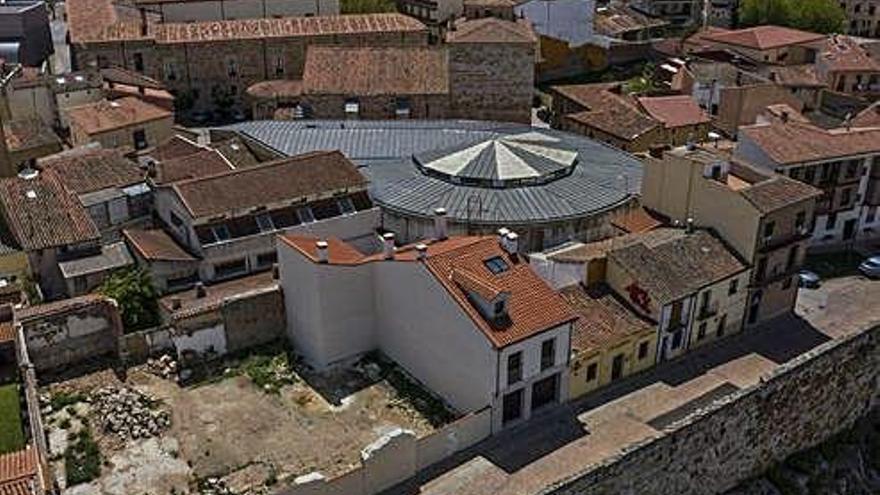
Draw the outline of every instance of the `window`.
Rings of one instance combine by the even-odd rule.
[[[775,222],[770,221],[772,222],[769,222],[765,223],[764,228],[764,235],[763,233],[764,240],[768,240],[772,237],[774,230],[775,226]]]
[[[587,368],[586,377],[586,382],[591,382],[597,378],[598,370],[598,364],[594,362],[589,364]]]
[[[395,116],[398,118],[409,118],[410,114],[410,99],[402,97],[397,97],[395,103]]]
[[[256,263],[258,267],[267,267],[272,265],[277,262],[277,251],[270,251],[270,252],[259,254],[256,259]]]
[[[177,77],[175,65],[171,62],[166,62],[164,65],[164,71],[166,80],[171,81],[176,81]]]
[[[354,212],[355,208],[352,201],[350,197],[342,197],[337,199],[337,203],[340,210],[343,214],[349,214]]]
[[[507,365],[507,384],[510,385],[514,384],[522,380],[522,352],[518,351],[508,356]]]
[[[733,295],[737,293],[738,289],[738,279],[732,279],[729,284],[728,295]]]
[[[148,144],[147,142],[145,130],[143,129],[139,129],[132,132],[134,133],[132,134],[134,146],[136,150],[141,150],[146,148]]]
[[[706,336],[707,326],[707,321],[706,323],[705,321],[700,324],[698,328],[697,339],[698,341],[702,341]]]
[[[725,314],[720,318],[717,325],[716,334],[719,338],[724,336],[726,328],[726,321],[727,315]]]
[[[783,281],[782,286],[783,291],[784,290],[788,290],[790,287],[791,289],[793,277],[788,277]]]
[[[219,242],[229,240],[231,237],[228,229],[226,225],[220,224],[221,225],[212,226],[210,229],[216,241]]]
[[[835,228],[837,217],[837,212],[833,212],[828,215],[828,216],[826,220],[826,225],[825,223],[826,230],[831,230]]]
[[[859,160],[852,160],[848,162],[846,170],[846,178],[852,178],[856,176],[858,172]]]
[[[541,355],[540,366],[541,372],[553,366],[555,361],[555,339],[550,339],[543,342],[541,348]]]
[[[351,118],[357,118],[359,115],[359,101],[355,98],[350,98],[345,101],[344,106],[344,110],[346,117]]]
[[[75,294],[79,294],[87,292],[88,289],[87,278],[86,276],[80,276],[73,279],[74,285],[74,290]]]
[[[866,216],[865,222],[868,223],[872,223],[875,221],[876,217],[877,208],[876,206],[874,207],[869,207]]]
[[[138,72],[144,72],[144,63],[143,54],[138,52],[133,54],[134,69]]]
[[[646,358],[648,354],[649,342],[645,341],[640,343],[638,350],[638,360],[642,360]]]
[[[179,227],[183,225],[183,220],[182,220],[172,211],[169,212],[170,220],[171,222],[174,226]]]
[[[297,209],[297,214],[301,223],[310,223],[315,222],[314,215],[309,207],[302,207]]]
[[[243,273],[247,270],[246,260],[243,258],[240,259],[215,265],[215,278],[224,278]]]
[[[791,271],[796,263],[798,255],[798,246],[794,245],[789,249],[788,256],[786,262],[786,272]]]
[[[804,177],[804,181],[811,184],[815,182],[816,168],[814,167],[808,167],[805,171]]]
[[[226,63],[227,71],[227,75],[230,77],[236,77],[238,74],[238,68],[237,61],[233,58],[229,58]]]
[[[270,232],[276,230],[272,220],[269,214],[264,213],[256,216],[256,221],[259,228],[261,232]]]
[[[755,274],[755,281],[759,281],[763,280],[766,274],[767,262],[767,258],[761,258],[758,262],[757,268]]]
[[[506,304],[504,300],[499,300],[501,301],[497,301],[494,305],[494,314],[496,318],[503,316],[506,312]]]
[[[284,56],[277,56],[275,59],[274,66],[275,76],[281,76],[285,73],[284,60]]]
[[[797,213],[795,224],[795,229],[797,233],[805,232],[806,212],[802,211]]]
[[[502,257],[498,256],[498,257],[489,258],[483,262],[489,271],[496,275],[507,271],[509,267],[506,261]]]

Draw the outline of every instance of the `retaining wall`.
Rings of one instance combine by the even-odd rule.
[[[736,393],[669,426],[662,436],[628,448],[621,454],[598,465],[586,466],[582,473],[567,481],[546,489],[542,493],[560,495],[591,494],[649,495],[656,494],[698,495],[720,493],[735,487],[741,481],[757,476],[793,453],[817,445],[836,433],[846,429],[880,403],[880,325],[847,339],[828,342],[782,366],[762,383]]]

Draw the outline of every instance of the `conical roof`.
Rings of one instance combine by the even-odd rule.
[[[529,184],[542,184],[570,173],[578,161],[578,152],[564,145],[559,138],[538,132],[528,132],[512,135],[501,136],[462,144],[453,147],[417,154],[413,157],[417,165],[426,173],[452,182],[479,185],[486,187],[511,187]]]

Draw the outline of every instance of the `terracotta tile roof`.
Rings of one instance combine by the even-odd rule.
[[[384,261],[384,256],[380,253],[372,255],[365,255],[349,244],[335,237],[319,238],[320,237],[288,234],[281,234],[279,239],[314,262],[318,262],[316,242],[322,240],[328,243],[328,264],[348,266],[380,261]],[[431,256],[443,253],[475,242],[479,238],[469,237],[453,237],[442,241],[428,240],[403,246],[397,247],[395,253],[394,261],[416,261],[418,257],[417,244],[424,243],[427,247],[426,256]]]
[[[662,230],[674,229],[661,229],[641,235],[649,242],[635,242],[624,247],[611,250],[608,255],[609,260],[614,262],[625,270],[647,291],[662,304],[674,301],[746,270],[747,266],[718,239],[707,231],[700,229],[689,235],[680,230],[674,238],[658,243],[650,243],[650,237],[656,232],[663,236]]]
[[[21,151],[49,146],[54,146],[61,150],[61,140],[50,127],[43,124],[41,120],[34,118],[21,119],[3,122],[3,128],[7,146],[10,152],[14,152]]]
[[[197,218],[227,213],[231,211],[245,209],[322,194],[331,194],[337,191],[361,189],[366,187],[367,181],[354,165],[339,151],[318,151],[264,163],[254,167],[234,170],[206,177],[177,182],[170,185],[192,215]]]
[[[211,143],[209,147],[216,150],[235,168],[242,168],[255,166],[261,163],[257,157],[243,140],[237,137],[234,137],[220,142]]]
[[[691,51],[700,51],[711,48],[713,44],[712,39],[715,35],[720,35],[732,32],[731,30],[724,28],[711,26],[707,26],[681,41],[680,51],[688,52]]]
[[[525,21],[508,21],[490,17],[472,20],[460,20],[454,23],[454,29],[447,31],[446,38],[447,43],[525,43],[532,44],[537,43],[537,36],[529,23]]]
[[[880,127],[880,102],[876,102],[860,112],[854,117],[851,119],[850,123],[852,127]]]
[[[579,317],[573,329],[572,338],[572,352],[581,353],[610,348],[631,337],[646,333],[654,333],[657,323],[642,316],[604,283],[588,288],[578,285],[561,288],[560,293]]]
[[[868,128],[861,128],[826,130],[810,124],[789,121],[788,123],[778,123],[758,124],[740,127],[738,132],[750,140],[774,161],[779,164],[791,164],[846,157],[859,154],[880,152],[880,129]]]
[[[87,134],[96,134],[156,120],[171,117],[172,112],[144,101],[135,97],[126,97],[117,100],[109,101],[103,100],[95,103],[73,107],[67,110],[71,125],[79,127]]]
[[[560,263],[569,263],[580,264],[595,259],[605,258],[614,245],[612,238],[602,240],[560,249],[548,255],[548,259]]]
[[[13,452],[4,454],[0,454],[0,494],[5,495],[32,495],[36,493],[31,487],[36,481],[38,465],[36,450],[33,446],[28,445],[26,448]]]
[[[857,72],[861,73],[880,72],[880,63],[864,48],[854,39],[848,36],[837,35],[829,38],[822,44],[822,48],[817,57],[816,65],[820,73],[839,72]]]
[[[191,43],[224,40],[232,40],[326,36],[347,34],[390,33],[427,33],[426,27],[416,19],[397,13],[381,13],[379,14],[361,14],[308,17],[295,17],[264,19],[248,19],[187,23],[167,23],[157,27],[156,37],[157,43]]]
[[[328,94],[354,96],[413,94],[447,94],[449,90],[448,51],[440,48],[400,47],[324,47],[308,47],[303,76],[303,92],[307,94]]]
[[[174,135],[145,154],[158,161],[168,160],[193,154],[204,150],[206,148],[180,135]]]
[[[234,169],[219,151],[211,149],[203,149],[199,152],[176,158],[160,161],[154,165],[155,173],[153,179],[156,184],[165,184],[185,180],[200,178],[227,172]]]
[[[809,43],[824,39],[825,35],[803,31],[781,26],[764,25],[749,28],[723,32],[710,33],[702,36],[703,39],[712,42],[738,46],[760,50],[767,50],[781,47]]]
[[[178,320],[217,310],[229,299],[249,293],[278,290],[278,280],[274,279],[271,270],[233,280],[205,286],[205,297],[199,297],[195,288],[163,297],[159,301],[160,307],[171,316],[172,320]],[[175,301],[180,302],[180,308],[174,309]]]
[[[428,256],[426,264],[435,277],[439,280],[495,346],[500,348],[521,341],[544,331],[573,321],[577,318],[563,298],[532,270],[525,259],[518,255],[510,255],[501,248],[496,237],[480,237],[478,241],[441,254]],[[487,321],[468,299],[465,290],[454,281],[453,274],[456,269],[464,269],[500,290],[508,293],[507,308],[509,320],[503,324]],[[510,267],[501,273],[495,275],[485,266],[485,260],[500,257]]]
[[[15,317],[17,321],[21,322],[50,315],[56,315],[76,311],[89,306],[108,304],[116,304],[113,300],[99,294],[88,294],[80,296],[27,307],[15,310]]]
[[[7,321],[5,322],[0,322],[0,344],[14,342],[15,338],[15,332],[13,327],[12,322]]]
[[[667,129],[708,123],[712,120],[700,107],[693,97],[686,95],[676,95],[674,96],[646,97],[638,97],[638,102],[651,117],[662,123]]]
[[[819,197],[823,192],[812,186],[797,180],[783,176],[776,176],[772,179],[751,185],[740,190],[740,194],[753,204],[757,210],[763,213],[767,213],[781,209],[800,202]]]
[[[660,125],[657,121],[646,115],[624,97],[618,94],[619,83],[600,83],[596,84],[553,86],[553,91],[583,107],[583,111],[568,114],[564,117],[585,126],[596,128],[601,131],[625,140],[632,140],[656,128]]]
[[[641,207],[629,210],[612,218],[611,224],[616,227],[627,233],[636,233],[645,232],[659,227],[663,225],[662,220],[656,215]]]
[[[288,98],[299,97],[302,93],[303,80],[270,80],[256,83],[247,88],[246,94],[251,97],[261,99]],[[308,52],[313,51],[309,47]]]
[[[137,10],[122,2],[117,4],[112,0],[71,0],[65,2],[70,40],[74,43],[128,40],[129,41],[151,39],[154,26],[159,20],[158,14],[148,13],[148,34],[142,33],[140,15]]]
[[[478,295],[486,301],[492,301],[501,295],[504,291],[500,288],[492,281],[478,275],[464,268],[455,267],[452,271],[452,280],[463,289],[467,291]]]
[[[594,19],[594,26],[597,33],[615,37],[623,34],[629,32],[666,26],[670,23],[665,20],[649,16],[625,5],[608,4],[606,7],[597,9]]]
[[[197,259],[185,250],[170,236],[163,229],[151,229],[147,230],[137,229],[127,229],[123,231],[123,235],[133,250],[146,260],[153,261],[196,261]]]
[[[114,66],[100,69],[100,74],[104,81],[111,83],[162,90],[166,89],[162,83],[141,73],[120,67]]]
[[[19,177],[0,179],[0,202],[7,225],[19,245],[25,250],[35,250],[100,240],[100,235],[90,216],[74,196],[65,189],[56,175],[49,170],[32,179],[23,179]]]
[[[81,194],[113,187],[121,188],[144,182],[144,174],[135,163],[125,158],[120,151],[111,149],[100,149],[98,150],[89,150],[79,153],[66,153],[43,161],[41,165],[45,170],[51,170],[59,179],[62,185],[71,193]]]

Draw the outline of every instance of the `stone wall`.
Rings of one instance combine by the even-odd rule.
[[[848,339],[828,342],[782,366],[762,383],[734,394],[671,425],[658,437],[626,449],[621,454],[598,465],[586,466],[583,472],[569,480],[548,488],[542,493],[563,495],[586,494],[665,494],[694,495],[724,492],[743,480],[756,476],[793,453],[817,445],[837,432],[848,428],[880,403],[880,325]]]
[[[26,346],[35,369],[39,372],[69,366],[98,357],[117,354],[117,342],[122,333],[122,326],[117,305],[113,300],[100,296],[88,295],[23,309],[15,314],[16,325],[21,328]]]

